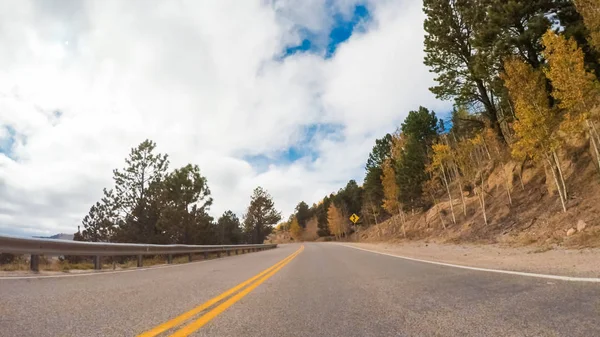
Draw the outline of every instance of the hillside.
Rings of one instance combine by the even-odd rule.
[[[436,242],[455,243],[475,242],[480,243],[504,243],[512,245],[525,245],[532,244],[550,247],[557,245],[569,247],[600,247],[600,187],[597,169],[594,165],[591,151],[584,141],[571,143],[568,149],[559,154],[568,192],[567,211],[563,213],[551,175],[545,167],[528,162],[523,165],[522,177],[523,187],[518,179],[520,163],[512,161],[489,168],[489,176],[485,185],[487,225],[485,225],[479,200],[473,193],[463,192],[466,205],[466,216],[464,213],[456,184],[449,185],[453,196],[453,206],[456,217],[456,224],[452,224],[450,205],[447,195],[438,193],[437,198],[441,201],[434,207],[423,213],[408,214],[406,220],[406,239],[401,229],[401,218],[397,215],[375,226],[371,226],[360,234],[360,241],[374,242],[378,241],[429,240]],[[509,172],[508,184],[512,205],[509,201],[504,178],[504,171]]]
[[[68,240],[72,241],[75,235],[71,234],[59,233],[51,236],[45,237],[39,236],[34,237],[36,238],[51,239]]]

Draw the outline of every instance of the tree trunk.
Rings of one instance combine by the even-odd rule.
[[[398,209],[401,220],[401,225],[403,233],[404,238],[406,238],[406,234],[405,223],[404,215],[402,210],[400,206],[401,205],[398,205]]]
[[[461,197],[461,201],[463,210],[463,215],[466,216],[466,203],[464,197],[462,180],[460,177],[457,167],[454,164],[454,169],[457,177],[457,181],[459,186],[459,192]]]
[[[525,191],[523,182],[522,177],[522,170],[520,170],[518,174],[520,183],[520,187],[521,186],[523,191]]]
[[[450,191],[448,183],[446,176],[445,170],[443,165],[441,165],[441,169],[442,169],[444,183],[446,187],[450,203],[451,212],[454,225],[455,223],[456,225],[456,220],[453,208],[453,202]]]
[[[594,130],[593,125],[589,120],[586,120],[587,123],[589,128],[590,136],[590,141],[591,143],[596,156],[597,161],[599,170],[600,170],[600,153],[599,153],[597,141],[598,139],[595,134]]]
[[[481,183],[479,196],[480,206],[481,206],[484,220],[484,224],[487,226],[488,225],[486,212],[485,205],[485,198],[484,193],[485,195],[484,185],[484,181],[483,174],[481,174]]]
[[[486,143],[484,138],[483,140],[482,138],[483,146],[483,147],[487,156],[490,161],[492,160],[492,158]],[[483,139],[483,136],[482,137]]]
[[[492,129],[496,132],[498,139],[505,144],[507,143],[499,123],[495,106],[491,101],[489,96],[488,91],[485,85],[481,79],[475,79],[477,89],[481,98],[480,101],[485,107],[485,114],[487,118],[490,122]]]
[[[446,227],[445,222],[442,216],[441,212],[439,208],[439,205],[436,200],[435,197],[433,197],[434,205],[437,211],[444,230],[446,230]]]
[[[507,193],[508,197],[509,205],[512,206],[512,200],[510,192],[509,180],[509,176],[506,171],[506,169],[507,168],[503,167],[503,170],[505,174],[505,186]]]
[[[556,163],[556,167],[557,167],[559,173],[560,179],[563,189],[563,194],[565,201],[566,201],[568,197],[568,193],[566,187],[563,173],[561,167],[560,162],[555,150],[551,152],[553,153],[552,154]]]
[[[555,169],[549,156],[547,156],[547,161],[550,166],[550,169],[552,173],[557,189],[559,193],[560,200],[562,205],[563,211],[564,212],[566,213],[566,208],[564,198],[562,192],[561,187],[556,174]]]

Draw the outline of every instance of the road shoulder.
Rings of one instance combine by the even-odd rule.
[[[455,245],[418,242],[402,243],[353,243],[347,242],[342,244],[373,251],[410,258],[478,268],[497,269],[502,270],[563,276],[599,278],[600,274],[600,249],[587,249],[575,250],[557,249],[546,251],[537,251],[533,248],[506,248],[495,245]]]

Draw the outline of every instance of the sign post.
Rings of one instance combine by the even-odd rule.
[[[354,225],[356,230],[357,236],[357,241],[359,241],[360,237],[359,230],[359,226],[358,228],[357,222],[359,221],[360,217],[357,215],[353,213],[349,218],[349,219]]]

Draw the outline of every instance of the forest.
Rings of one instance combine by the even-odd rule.
[[[442,230],[475,220],[477,227],[486,228],[492,220],[499,227],[503,222],[523,220],[518,208],[542,208],[531,221],[544,214],[567,213],[570,208],[600,208],[597,203],[583,207],[581,200],[590,189],[597,187],[600,176],[600,136],[598,132],[600,116],[600,0],[424,0],[423,8],[425,15],[424,63],[435,75],[436,85],[429,89],[438,99],[454,101],[454,109],[446,122],[424,106],[410,112],[396,131],[377,139],[365,165],[365,177],[361,185],[354,180],[310,207],[301,201],[289,220],[277,227],[282,230],[300,225],[299,229],[291,230],[292,237],[300,238],[307,219],[317,220],[320,236],[347,237],[350,233],[390,220],[402,238],[407,236],[406,220],[422,214],[430,231],[434,223]],[[582,174],[587,163],[595,167],[593,179]],[[361,221],[355,226],[347,218],[352,214],[360,215]],[[490,210],[489,204],[503,204]],[[547,191],[539,192],[540,186],[545,186]],[[537,200],[533,191],[542,195]]]
[[[169,244],[225,244],[262,243],[273,227],[281,218],[281,213],[276,210],[272,198],[267,191],[260,187],[255,188],[242,222],[232,211],[225,211],[216,221],[208,213],[213,200],[205,177],[201,175],[199,166],[190,164],[169,172],[168,155],[156,153],[156,144],[150,140],[146,140],[130,151],[124,169],[115,169],[113,173],[114,187],[103,191],[103,198],[91,207],[89,213],[82,221],[83,229],[79,227],[74,239],[79,241],[100,242],[115,242]]]

